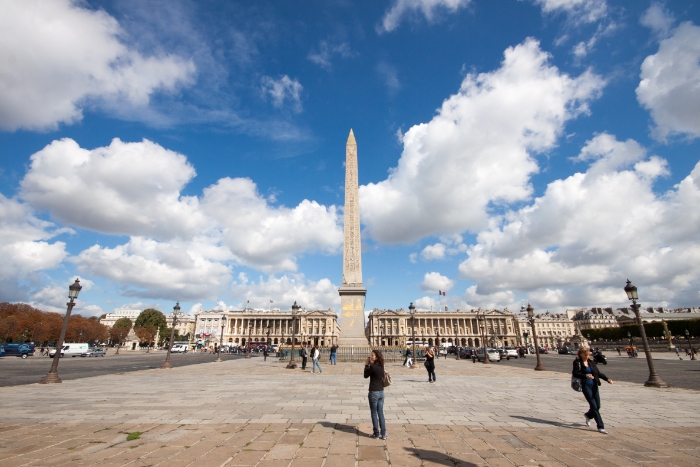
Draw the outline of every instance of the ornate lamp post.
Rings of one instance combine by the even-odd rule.
[[[480,313],[482,314],[477,314],[477,318],[481,318],[479,322],[481,323],[479,325],[481,330],[482,336],[482,346],[484,350],[484,357],[483,364],[491,364],[489,357],[488,358],[486,331],[487,333],[486,325],[486,321],[485,312]]]
[[[673,337],[668,328],[667,323],[666,321],[662,319],[662,323],[664,328],[664,334],[666,337],[668,341],[668,349],[671,350],[675,349],[675,347],[673,343]]]
[[[648,344],[646,335],[642,320],[639,311],[639,305],[635,302],[638,298],[637,288],[628,279],[624,288],[629,300],[633,302],[632,307],[637,320],[649,370],[649,378],[644,384],[645,386],[660,387],[669,387],[666,383],[662,381],[656,372],[654,367],[650,349]]]
[[[460,360],[460,347],[458,344],[459,336],[458,338],[459,333],[459,329],[458,326],[454,326],[455,336],[455,341],[454,343],[456,356],[455,358],[456,360]]]
[[[244,357],[248,359],[251,358],[251,340],[253,325],[254,325],[253,321],[249,318],[249,335],[247,345],[247,350],[246,357]]]
[[[295,360],[295,342],[296,320],[296,315],[300,308],[295,301],[292,307],[292,346],[290,360],[286,368],[289,369],[296,369],[297,367]]]
[[[174,332],[178,317],[180,313],[180,309],[179,302],[177,302],[173,309],[174,309],[173,316],[173,320],[171,329],[171,333],[166,358],[160,369],[171,369],[172,367],[170,360],[172,345],[173,347]]]
[[[685,335],[688,346],[688,348],[690,355],[690,359],[692,360],[696,360],[694,352],[692,347],[690,343],[689,336],[689,332],[686,328],[685,333]]]
[[[268,324],[267,328],[267,332],[266,333],[267,339],[266,346],[270,346],[271,344],[270,334],[271,332],[271,324]]]
[[[417,368],[416,364],[417,358],[415,342],[415,311],[416,309],[412,302],[411,302],[409,306],[409,311],[411,316],[412,334],[412,348],[413,364],[411,365],[411,369],[415,369]]]
[[[546,371],[541,362],[541,360],[538,341],[537,334],[535,326],[535,322],[534,309],[528,303],[527,312],[531,326],[535,348],[535,352],[537,361],[537,364],[535,368],[536,371]]]
[[[72,310],[75,304],[74,301],[77,298],[82,287],[77,278],[74,283],[69,286],[69,297],[70,301],[67,304],[67,311],[64,318],[64,322],[57,342],[56,343],[56,350],[51,368],[48,373],[39,383],[42,384],[63,383],[58,374],[57,369],[70,317]]]
[[[220,339],[217,358],[214,362],[222,362],[221,355],[221,350],[223,343],[223,337],[226,321],[225,315],[222,314],[221,323],[221,330]]]

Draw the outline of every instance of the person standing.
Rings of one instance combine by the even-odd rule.
[[[337,357],[337,352],[338,346],[334,344],[333,344],[330,349],[330,364],[332,365],[336,365],[337,363],[336,359]]]
[[[383,383],[384,373],[384,360],[381,351],[377,350],[373,350],[365,362],[364,377],[370,379],[368,391],[368,397],[371,414],[373,429],[373,433],[369,438],[376,438],[387,439],[386,426],[383,410],[384,400],[384,388]]]
[[[601,405],[599,392],[600,380],[602,379],[606,381],[610,384],[614,382],[601,372],[600,372],[594,360],[590,359],[590,351],[586,348],[580,348],[573,363],[572,376],[581,380],[582,390],[584,396],[589,404],[589,410],[584,416],[586,425],[590,427],[590,420],[595,419],[597,428],[600,433],[607,434],[600,412]]]
[[[323,373],[319,363],[320,351],[317,345],[314,345],[311,351],[312,365],[312,372],[315,373],[315,370],[318,366],[319,372],[319,373]]]
[[[426,353],[426,357],[425,366],[428,372],[429,379],[428,383],[433,383],[436,381],[435,370],[435,353],[432,348],[428,348]]]
[[[306,347],[306,343],[304,343],[303,342],[301,351],[302,363],[301,370],[305,370],[307,362],[308,356],[308,350]]]
[[[266,360],[268,356],[268,349],[266,345],[263,350],[264,361],[266,361]]]

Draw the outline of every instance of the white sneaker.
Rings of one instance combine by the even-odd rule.
[[[590,423],[591,419],[585,415],[584,414],[585,422],[586,426],[590,427],[591,425]]]
[[[602,429],[598,429],[598,432],[604,434],[608,434],[606,430],[601,428]]]

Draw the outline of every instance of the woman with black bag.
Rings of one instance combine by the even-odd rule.
[[[581,390],[589,405],[589,411],[584,414],[586,426],[590,426],[590,420],[595,419],[598,431],[603,434],[607,434],[600,412],[601,405],[599,392],[600,380],[602,379],[606,381],[610,384],[614,384],[612,380],[598,370],[597,366],[594,360],[589,359],[590,351],[586,348],[580,348],[573,363],[572,377],[580,379],[581,385]]]
[[[424,364],[428,372],[429,379],[428,383],[433,383],[436,381],[435,370],[435,354],[432,348],[428,348],[425,354],[426,357],[425,364]]]

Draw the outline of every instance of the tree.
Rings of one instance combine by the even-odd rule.
[[[134,331],[138,338],[140,339],[141,343],[147,343],[147,353],[149,353],[151,344],[155,338],[158,333],[158,329],[152,325],[147,325],[145,326],[134,327]]]
[[[119,354],[119,349],[122,342],[127,337],[131,330],[132,326],[132,321],[128,318],[125,317],[118,319],[109,331],[110,337],[112,341],[117,343],[117,349],[116,354]]]
[[[161,335],[165,334],[167,327],[166,318],[164,314],[158,310],[150,308],[141,312],[135,321],[134,326],[137,327],[153,326],[159,331]]]

